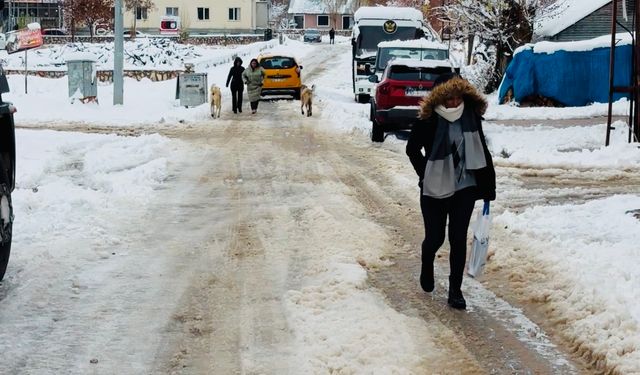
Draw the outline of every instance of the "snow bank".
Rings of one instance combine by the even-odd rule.
[[[637,271],[640,267],[640,221],[628,214],[627,210],[640,208],[640,196],[635,195],[615,196],[578,205],[544,206],[530,208],[519,214],[506,212],[496,217],[494,223],[506,229],[512,242],[510,246],[498,247],[492,262],[506,270],[532,300],[543,303],[547,311],[569,339],[574,343],[574,350],[585,357],[599,369],[615,369],[616,373],[632,374],[640,372],[640,306],[637,302],[640,298],[640,275]],[[526,245],[526,251],[518,250],[519,245]]]

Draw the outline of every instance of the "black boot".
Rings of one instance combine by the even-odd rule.
[[[455,309],[459,309],[462,310],[466,309],[466,302],[460,290],[459,289],[455,291],[449,290],[448,300],[447,302],[449,306]]]
[[[429,293],[434,290],[434,265],[433,261],[427,261],[423,262],[421,271],[420,280],[420,284],[423,290]]]

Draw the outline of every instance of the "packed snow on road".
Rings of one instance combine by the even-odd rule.
[[[493,96],[483,125],[499,176],[486,273],[477,281],[466,277],[462,287],[470,309],[465,312],[450,311],[442,300],[448,266],[444,260],[434,297],[419,291],[418,275],[422,219],[419,212],[417,177],[404,153],[406,134],[390,134],[383,144],[370,144],[369,104],[356,104],[351,91],[350,40],[339,37],[337,45],[309,45],[290,39],[202,51],[194,48],[172,49],[208,75],[208,82],[223,87],[222,118],[210,119],[208,104],[184,109],[175,98],[176,79],[163,82],[125,80],[124,105],[112,105],[113,86],[103,83],[98,88],[98,103],[69,103],[66,79],[27,78],[28,95],[23,76],[9,76],[11,92],[3,97],[17,106],[17,185],[13,196],[15,220],[12,252],[7,273],[0,286],[0,360],[5,373],[298,373],[409,374],[458,372],[481,373],[492,372],[457,328],[476,325],[474,316],[491,316],[531,353],[531,363],[577,373],[582,366],[626,373],[640,373],[640,277],[640,221],[634,211],[640,209],[640,148],[627,142],[627,127],[616,122],[610,147],[604,147],[606,125],[599,119],[579,125],[563,125],[563,119],[605,116],[606,104],[579,108],[523,108],[496,104]],[[261,52],[289,53],[301,62],[303,83],[316,85],[313,118],[301,117],[297,100],[265,100],[256,114],[232,114],[230,93],[224,86],[233,57],[241,56],[246,63]],[[398,253],[410,259],[401,284],[385,284],[385,271],[403,264]],[[62,51],[55,48],[38,53],[38,65],[59,62]],[[615,103],[616,115],[625,114],[628,102]],[[403,293],[415,294],[415,305],[402,302]],[[425,306],[440,306],[431,320]],[[508,346],[511,342],[503,337],[495,339]]]

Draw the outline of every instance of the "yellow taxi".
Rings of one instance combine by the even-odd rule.
[[[259,65],[264,69],[265,73],[261,95],[292,95],[294,99],[300,99],[301,77],[301,72],[302,66],[298,64],[294,57],[285,55],[266,54],[258,56]]]

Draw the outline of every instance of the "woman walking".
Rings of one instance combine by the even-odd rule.
[[[242,98],[243,94],[244,86],[242,78],[242,74],[245,69],[242,65],[242,60],[240,57],[236,57],[233,65],[230,69],[227,79],[226,84],[227,88],[231,83],[232,104],[232,108],[234,113],[242,112]]]
[[[266,75],[263,68],[259,66],[257,59],[253,58],[250,62],[249,67],[242,74],[243,79],[247,87],[247,91],[253,115],[257,112],[258,104],[260,99],[264,76]]]
[[[489,210],[489,202],[495,199],[495,171],[482,128],[481,120],[488,103],[469,82],[454,74],[445,74],[438,78],[431,93],[421,104],[419,120],[413,127],[406,148],[406,152],[419,178],[419,185],[421,189],[420,204],[425,226],[425,238],[422,244],[422,264],[420,282],[422,289],[428,293],[434,290],[434,261],[436,253],[444,242],[447,217],[449,221],[448,234],[450,246],[450,267],[448,304],[455,309],[466,309],[466,302],[461,291],[463,275],[466,259],[467,232],[471,216],[476,200],[484,199],[484,210]]]

